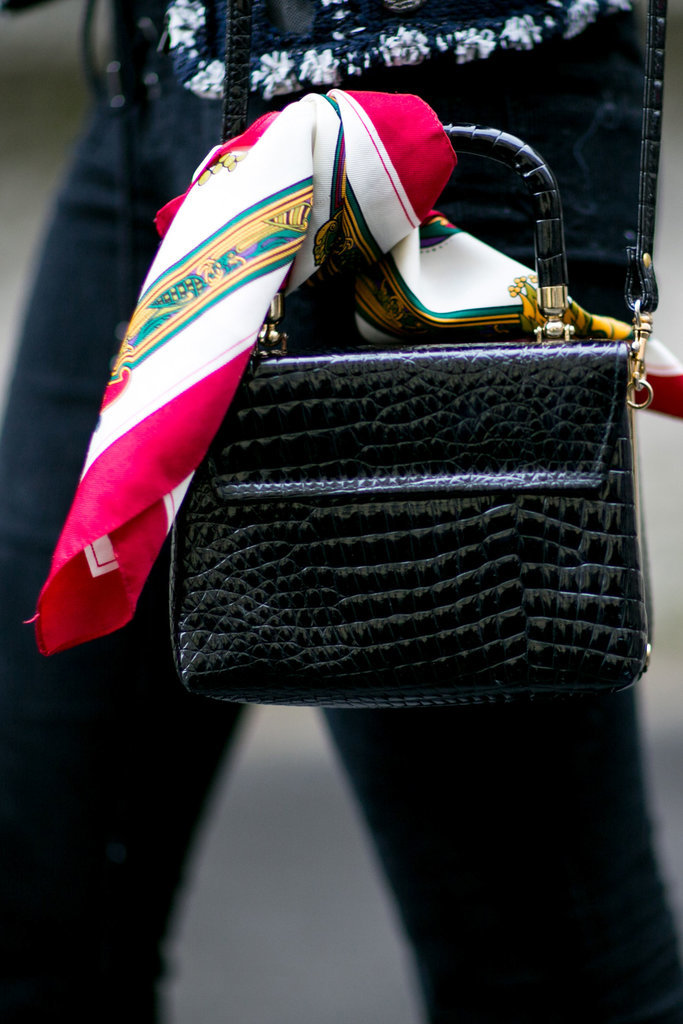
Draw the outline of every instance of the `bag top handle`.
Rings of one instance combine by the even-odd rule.
[[[554,173],[538,152],[511,134],[494,129],[468,124],[455,124],[443,126],[457,152],[484,156],[501,163],[517,173],[522,178],[531,199],[535,231],[535,254],[540,310],[548,320],[555,323],[546,332],[547,337],[564,334],[564,325],[559,323],[568,303],[567,281],[568,275],[560,192]]]
[[[252,22],[251,11],[252,0],[228,0],[226,7],[226,27],[225,68],[223,101],[222,141],[225,142],[243,133],[248,125],[248,102],[250,82],[250,62]]]

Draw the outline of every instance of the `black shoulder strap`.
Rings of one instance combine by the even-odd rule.
[[[226,141],[242,133],[247,128],[247,114],[249,91],[251,35],[251,0],[227,0],[226,21],[225,73],[224,84],[222,140]]]
[[[636,245],[628,249],[628,269],[626,285],[626,302],[632,312],[652,313],[657,309],[658,293],[653,262],[653,255],[658,175],[661,143],[663,85],[667,0],[649,0],[647,19],[647,42],[643,108],[638,217]]]

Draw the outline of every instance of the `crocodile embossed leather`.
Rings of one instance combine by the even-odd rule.
[[[380,353],[357,352],[326,358],[267,360],[254,365],[187,497],[176,529],[172,591],[173,638],[180,675],[188,689],[224,699],[248,702],[358,706],[408,706],[489,701],[519,696],[616,690],[631,683],[644,671],[648,636],[629,417],[627,413],[628,349],[624,343],[590,342],[543,345],[530,341]]]

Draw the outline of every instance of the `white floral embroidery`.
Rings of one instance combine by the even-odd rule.
[[[208,63],[197,71],[187,82],[187,87],[198,96],[210,99],[220,99],[223,94],[223,85],[225,74],[225,66],[223,61],[215,60]]]
[[[323,16],[324,26],[318,37],[287,49],[279,49],[275,31],[271,35],[262,27],[256,66],[251,75],[251,87],[267,99],[300,90],[303,82],[324,86],[341,84],[346,76],[357,76],[369,68],[420,64],[433,53],[451,53],[458,64],[489,57],[497,48],[527,50],[557,36],[574,37],[603,16],[633,9],[632,0],[534,0],[534,13],[520,14],[501,20],[478,13],[474,3],[472,16],[456,27],[447,16],[426,19],[423,25],[418,14],[408,25],[381,29],[373,16],[369,25],[362,16],[363,5],[350,0],[309,0]],[[224,75],[220,41],[209,38],[206,11],[209,0],[172,0],[168,10],[168,28],[176,71],[183,84],[199,95],[215,98],[221,95]],[[444,0],[435,0],[437,9]]]
[[[391,36],[381,35],[379,41],[379,50],[386,65],[391,66],[413,65],[421,63],[430,53],[427,37],[417,29],[408,29],[404,26],[400,26],[396,33]]]
[[[494,31],[490,29],[477,30],[471,27],[470,29],[457,31],[452,34],[452,40],[450,48],[454,51],[457,63],[462,64],[477,59],[486,59],[496,49],[497,43]]]
[[[313,85],[337,85],[340,79],[339,68],[340,61],[334,55],[330,48],[320,52],[309,50],[305,52],[299,71],[300,80],[310,81]]]
[[[567,10],[566,15],[566,26],[563,34],[567,39],[572,38],[584,31],[588,26],[595,21],[598,15],[598,4],[597,0],[574,0]]]
[[[195,46],[196,32],[205,26],[205,8],[201,0],[177,0],[169,7],[167,25],[169,36],[169,45],[172,50],[178,47],[190,49]]]
[[[259,68],[252,72],[251,78],[252,88],[261,89],[265,100],[277,95],[282,95],[295,91],[300,88],[294,62],[289,54],[285,51],[274,51],[262,56]]]
[[[504,48],[523,50],[530,50],[535,45],[541,42],[543,37],[541,28],[537,26],[532,16],[527,14],[522,16],[515,16],[507,20],[500,36],[500,45]]]

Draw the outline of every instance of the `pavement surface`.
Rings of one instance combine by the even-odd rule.
[[[211,1024],[239,1019],[240,1024],[342,1024],[365,1021],[419,1024],[419,1010],[408,955],[388,896],[318,715],[309,710],[259,709],[249,713],[230,767],[219,779],[195,849],[167,950],[169,969],[165,988],[170,1024]],[[77,130],[86,100],[76,55],[80,0],[62,0],[11,19],[0,18],[0,297],[0,388],[11,366],[14,336],[49,200]],[[657,620],[657,640],[652,667],[641,687],[646,750],[659,845],[675,911],[683,929],[683,698],[680,669],[683,662],[683,543],[680,511],[683,504],[683,423],[647,414],[641,416],[641,451]],[[673,6],[667,73],[664,157],[656,259],[662,302],[656,322],[657,334],[683,358],[677,307],[683,226],[679,168],[683,165],[683,9]]]

